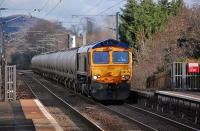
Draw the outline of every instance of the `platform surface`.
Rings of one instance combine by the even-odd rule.
[[[21,100],[14,102],[0,102],[0,130],[8,131],[17,130],[15,131],[25,130],[30,131],[34,130],[39,131],[62,131],[62,129],[52,116],[49,114],[45,108],[38,100],[34,99],[30,99],[28,100]]]
[[[19,101],[15,101],[17,102],[0,102],[0,130],[5,131],[10,131],[17,130],[15,131],[22,130],[26,130],[30,131],[35,130],[35,127],[31,119],[26,119],[26,118],[21,107],[21,105]]]
[[[156,91],[156,94],[160,95],[169,96],[182,99],[195,102],[200,103],[200,92],[185,91]]]
[[[147,96],[151,97],[154,96],[155,92],[156,91],[149,91],[145,90],[133,89],[132,87],[131,92],[134,92],[138,94],[143,96]]]

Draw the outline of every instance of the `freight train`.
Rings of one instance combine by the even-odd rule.
[[[95,42],[91,44],[58,52],[44,54],[33,57],[31,62],[32,64],[32,71],[41,74],[42,76],[50,78],[64,84],[66,87],[71,88],[76,92],[82,93],[92,97],[97,100],[103,101],[106,100],[125,100],[129,96],[132,74],[132,50],[127,43],[123,43],[112,39],[108,39],[103,41]]]

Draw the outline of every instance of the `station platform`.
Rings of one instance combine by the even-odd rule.
[[[145,98],[151,98],[155,96],[163,96],[165,97],[178,99],[191,102],[193,103],[197,103],[200,104],[200,92],[196,91],[176,90],[175,91],[169,90],[171,91],[165,90],[161,90],[149,91],[143,90],[131,89],[131,91],[132,95],[136,94],[137,96],[141,96]]]
[[[163,96],[171,97],[184,100],[196,103],[200,103],[200,92],[188,91],[156,91],[155,94]]]
[[[154,96],[155,92],[155,91],[139,90],[140,89],[131,89],[131,92],[135,93],[139,94],[138,95],[151,97]]]
[[[29,100],[23,99],[25,100],[21,100],[14,102],[0,102],[0,130],[5,131],[36,131],[51,131],[62,130],[62,129],[56,121],[47,111],[43,105],[38,100],[34,99],[27,99]]]

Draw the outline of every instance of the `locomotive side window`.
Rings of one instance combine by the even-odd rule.
[[[87,56],[88,60],[88,64],[90,64],[90,56],[89,52]]]
[[[77,59],[77,70],[79,70],[79,54],[76,55]]]
[[[93,63],[98,64],[105,64],[109,63],[109,52],[103,52],[97,51],[99,52],[93,52]]]
[[[129,58],[128,53],[127,51],[119,52],[121,51],[117,51],[113,52],[113,63],[127,64],[129,62]]]
[[[82,62],[81,58],[81,54],[78,54],[78,64],[79,62],[78,66],[78,70],[81,70],[81,60]]]
[[[87,69],[87,60],[85,55],[84,57],[84,70],[86,73]]]

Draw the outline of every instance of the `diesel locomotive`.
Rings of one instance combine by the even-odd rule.
[[[92,97],[97,100],[125,100],[129,96],[132,74],[132,51],[130,47],[129,47],[127,43],[123,43],[112,39],[108,39],[103,41],[95,42],[91,44],[58,52],[44,54],[33,57],[31,62],[32,64],[32,68],[33,72],[39,73],[41,75],[45,77],[53,79],[59,82],[64,84],[66,87],[71,88],[76,92],[82,93]]]

